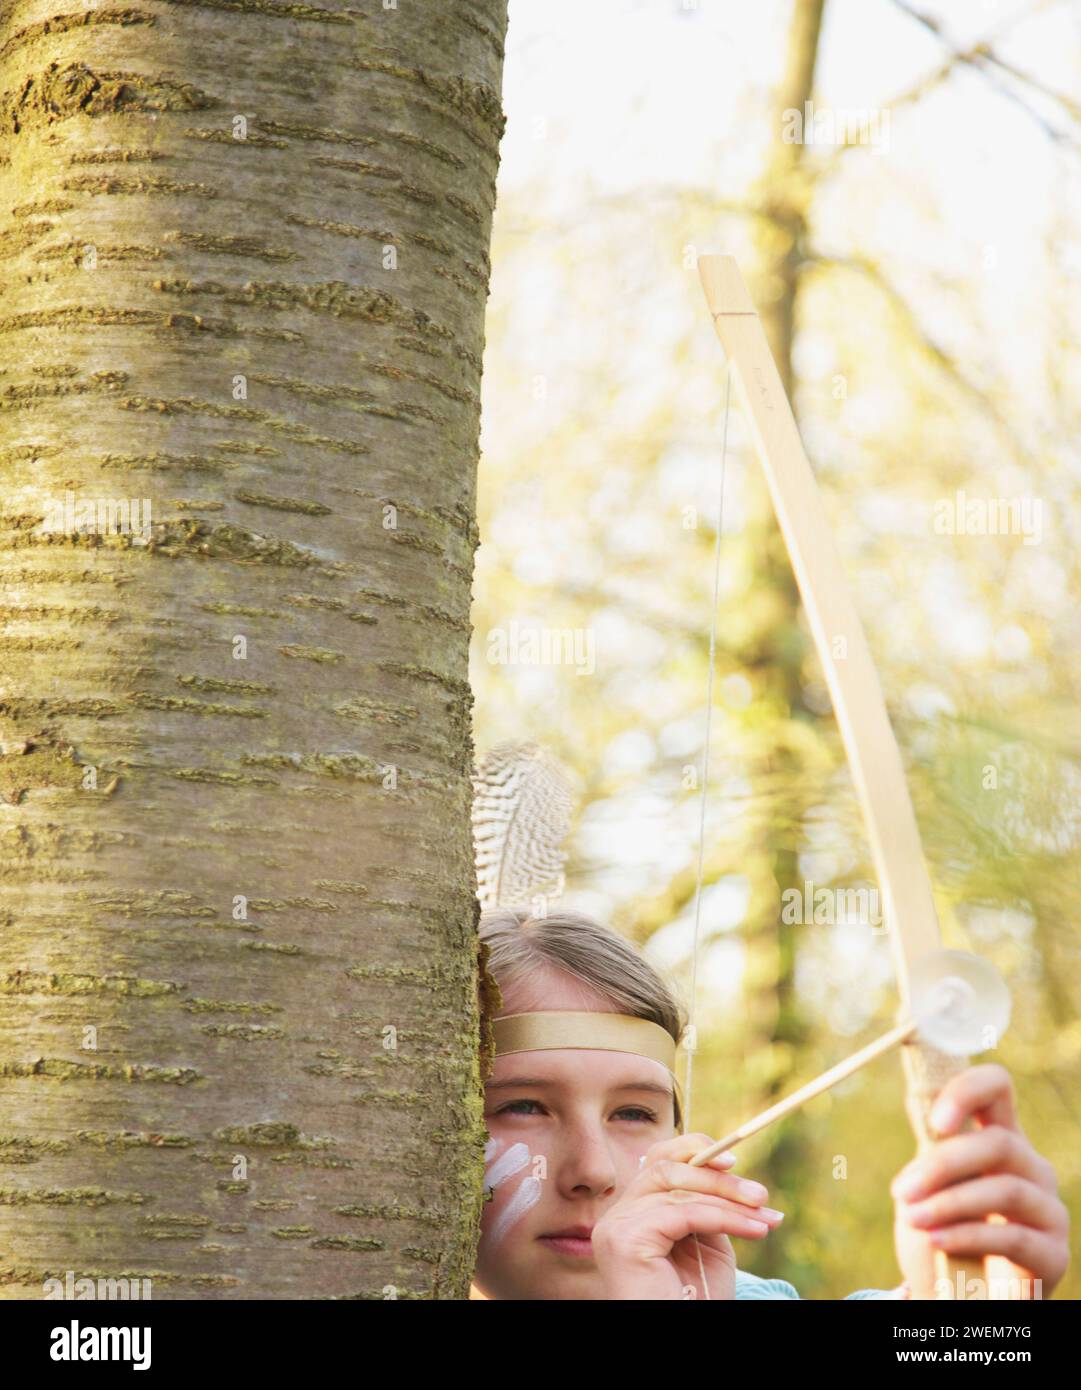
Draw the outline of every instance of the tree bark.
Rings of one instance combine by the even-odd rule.
[[[470,810],[472,750],[467,674],[483,329],[499,136],[506,0],[382,7],[266,0],[11,0],[0,23],[0,463],[5,513],[0,540],[0,890],[0,1297],[39,1298],[47,1278],[149,1278],[156,1298],[466,1298],[479,1222],[483,1139]]]

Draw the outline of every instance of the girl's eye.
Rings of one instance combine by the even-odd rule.
[[[512,1113],[536,1113],[519,1110],[517,1107],[524,1107],[533,1106],[543,1109],[540,1102],[532,1099],[524,1099],[511,1102],[502,1107],[496,1112],[497,1114]]]
[[[544,1106],[536,1099],[521,1099],[504,1104],[496,1113],[501,1114],[510,1113],[524,1115],[544,1112]],[[627,1120],[633,1123],[656,1123],[657,1119],[656,1113],[644,1107],[625,1107],[614,1113],[614,1118]],[[532,1111],[527,1107],[535,1107]]]

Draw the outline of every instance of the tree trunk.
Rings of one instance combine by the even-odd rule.
[[[804,166],[804,144],[782,139],[786,110],[802,112],[812,97],[825,0],[793,0],[784,70],[770,107],[773,136],[758,203],[765,216],[757,221],[757,248],[760,260],[756,291],[765,330],[787,394],[793,396],[792,351],[811,187]],[[769,1040],[771,1063],[760,1103],[764,1108],[788,1093],[804,1078],[795,1074],[796,1059],[806,1055],[806,1026],[796,993],[796,968],[799,940],[814,924],[785,924],[777,911],[748,940],[748,979],[768,997],[751,1002],[750,1014],[770,1018]],[[797,717],[803,703],[803,668],[807,645],[799,626],[800,599],[790,559],[780,537],[762,484],[762,497],[770,543],[759,547],[765,558],[760,583],[772,593],[774,647],[767,653],[772,701]],[[786,1120],[783,1133],[775,1133],[764,1169],[766,1183],[796,1206],[813,1158],[805,1116],[799,1111]],[[819,1272],[800,1255],[799,1222],[792,1222],[764,1243],[756,1269],[760,1274],[784,1274],[805,1291],[813,1287]],[[778,904],[788,889],[803,890],[798,844],[793,842],[772,855]],[[801,770],[799,757],[781,749],[770,765],[771,780],[795,783]],[[785,794],[786,820],[799,836],[806,808],[793,788]]]
[[[467,674],[483,331],[507,0],[396,7],[154,0],[80,9],[72,0],[10,0],[0,23],[0,363],[0,457],[3,469],[0,868],[0,1295],[39,1298],[47,1278],[151,1278],[154,1298],[466,1297],[478,1230],[483,1140],[470,812],[472,751]]]

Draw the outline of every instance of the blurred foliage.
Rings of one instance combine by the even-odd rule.
[[[925,64],[892,84],[893,147],[806,151],[798,191],[805,227],[796,250],[792,396],[904,752],[947,944],[988,955],[1011,985],[1014,1022],[993,1057],[1013,1073],[1024,1131],[1057,1168],[1062,1196],[1077,1218],[1081,1191],[1081,941],[1074,915],[1081,905],[1079,456],[1081,279],[1068,227],[1081,203],[1076,119],[1028,83],[1022,97],[1001,90],[1007,62],[1031,72],[1041,53],[1078,72],[1081,37],[1039,24],[996,27],[999,68],[973,76],[936,37]],[[633,126],[637,89],[628,70],[603,64],[591,89],[558,79],[575,33],[531,31],[513,5],[506,99],[509,123],[497,210],[485,375],[472,675],[479,751],[505,738],[536,738],[578,772],[586,791],[571,845],[567,899],[636,939],[689,992],[725,371],[694,268],[698,251],[732,250],[768,297],[768,231],[757,181],[779,136],[762,95],[783,61],[784,5],[760,33],[744,35],[742,68],[718,45],[718,82],[740,123],[672,134],[706,143],[715,157],[709,178],[672,180],[656,161],[613,181],[590,112],[624,102]],[[874,883],[862,824],[817,662],[801,616],[774,579],[784,552],[738,413],[731,415],[725,466],[717,640],[700,937],[692,1127],[716,1134],[756,1112],[778,1078],[808,1079],[890,1025],[896,1005],[887,940],[863,925],[797,927],[790,998],[779,1002],[778,862],[821,887]],[[888,1182],[913,1153],[897,1058],[881,1060],[803,1111],[796,1176],[770,1199],[787,1212],[783,1269],[767,1264],[761,1246],[739,1246],[741,1266],[788,1277],[808,1299],[897,1283]],[[962,491],[973,498],[1030,496],[1043,504],[1042,536],[939,534],[934,507]],[[487,635],[511,625],[592,639],[596,662],[492,664]],[[989,227],[979,193],[1036,158],[1048,160],[1054,195]],[[851,5],[830,4],[821,42],[829,98],[841,103],[859,75]],[[760,1172],[788,1139],[787,1122],[745,1144],[739,1171]],[[983,128],[1013,132],[996,171],[965,147]],[[538,151],[514,142],[542,88],[551,104]],[[677,14],[667,14],[689,45],[718,41],[707,17]],[[964,176],[974,179],[971,204],[936,192]],[[641,7],[603,0],[612,24]],[[1073,1268],[1059,1296],[1081,1296],[1081,1271]],[[677,98],[680,72],[651,75]],[[905,120],[940,139],[900,138]],[[796,663],[797,700],[779,673]]]

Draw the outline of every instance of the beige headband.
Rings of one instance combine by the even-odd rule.
[[[676,1042],[662,1026],[641,1018],[605,1012],[573,1012],[546,1011],[513,1015],[493,1020],[496,1056],[535,1050],[566,1049],[589,1049],[628,1052],[658,1062],[674,1075]]]

